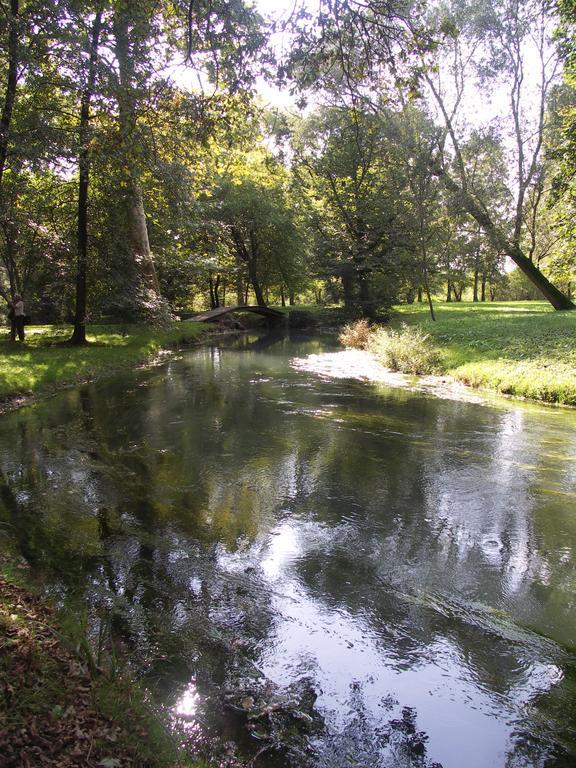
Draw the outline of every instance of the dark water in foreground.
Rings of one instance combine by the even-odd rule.
[[[150,688],[194,729],[211,729],[224,739],[244,734],[254,753],[281,740],[289,749],[275,761],[270,747],[254,766],[442,766],[449,768],[568,766],[576,764],[575,566],[576,522],[576,413],[505,402],[497,406],[459,403],[356,382],[328,381],[290,368],[289,359],[322,351],[321,340],[281,341],[267,347],[250,346],[245,339],[237,348],[209,348],[188,352],[163,367],[72,391],[0,419],[0,523],[15,532],[24,555],[46,574],[54,596],[84,605],[94,633],[121,643]]]

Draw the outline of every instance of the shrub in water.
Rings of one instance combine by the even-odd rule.
[[[372,333],[368,347],[369,351],[373,352],[381,364],[395,371],[420,375],[442,372],[442,360],[439,350],[435,347],[429,334],[416,327],[403,325],[399,330],[381,328]]]
[[[363,349],[367,349],[372,333],[369,321],[366,319],[361,319],[353,323],[345,325],[338,337],[341,344],[348,348]]]

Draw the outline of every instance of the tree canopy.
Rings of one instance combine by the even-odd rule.
[[[83,344],[85,321],[98,318],[155,320],[228,302],[280,303],[323,299],[343,302],[350,311],[375,317],[394,302],[427,299],[433,315],[433,296],[442,293],[457,302],[467,290],[477,300],[507,296],[511,263],[558,309],[570,308],[576,271],[573,246],[575,70],[574,3],[563,0],[556,10],[542,0],[426,3],[401,0],[321,0],[317,14],[301,6],[282,29],[290,51],[286,58],[271,45],[272,26],[247,2],[96,0],[5,0],[0,11],[0,295],[23,293],[40,319],[75,321],[74,340]],[[292,108],[265,107],[259,89],[263,78],[293,92]]]

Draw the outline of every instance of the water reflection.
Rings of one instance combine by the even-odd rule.
[[[88,601],[95,623],[107,621],[114,641],[122,644],[160,698],[172,703],[176,714],[225,728],[222,714],[230,702],[272,697],[278,709],[288,694],[300,705],[304,693],[293,688],[298,682],[312,693],[324,727],[312,737],[315,755],[292,752],[289,765],[427,765],[472,766],[568,765],[574,756],[573,606],[576,477],[574,465],[576,419],[574,413],[512,406],[485,407],[345,381],[326,381],[288,366],[289,357],[321,352],[321,340],[296,343],[285,339],[266,346],[187,352],[163,368],[68,393],[0,420],[0,496],[3,521],[11,526],[27,559],[47,571],[56,595]]]

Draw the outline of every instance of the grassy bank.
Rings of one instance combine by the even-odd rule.
[[[173,323],[163,328],[153,328],[141,326],[90,326],[87,335],[90,344],[82,347],[73,347],[66,343],[71,334],[70,328],[60,328],[49,326],[33,326],[27,329],[25,344],[9,342],[6,332],[0,342],[0,406],[19,396],[48,393],[61,386],[97,378],[150,360],[163,349],[193,342],[207,329],[204,324],[188,321]]]
[[[393,324],[396,328],[403,323],[420,326],[429,334],[440,349],[443,367],[446,373],[471,386],[493,389],[501,393],[543,401],[576,406],[576,311],[557,312],[546,302],[517,302],[479,303],[439,303],[435,305],[437,320],[432,322],[425,304],[396,307]]]

